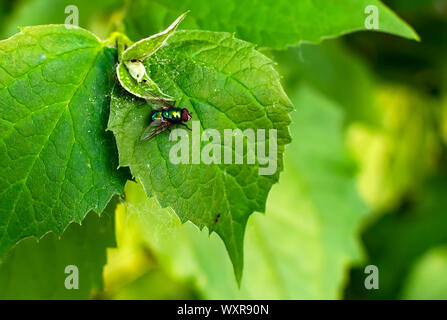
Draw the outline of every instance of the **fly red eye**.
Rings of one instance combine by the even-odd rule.
[[[191,119],[191,115],[188,110],[184,108],[183,110],[182,108],[182,121],[186,122],[190,120]]]

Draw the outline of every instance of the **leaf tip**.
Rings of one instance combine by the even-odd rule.
[[[240,271],[241,272],[233,271],[235,272],[235,276],[238,289],[242,288],[241,287],[242,279],[242,267]]]

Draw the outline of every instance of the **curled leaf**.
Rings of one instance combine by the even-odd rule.
[[[122,57],[124,61],[137,60],[143,60],[147,58],[156,52],[166,41],[169,37],[173,34],[180,23],[182,21],[189,11],[187,11],[177,18],[168,28],[161,32],[139,41],[135,43],[124,52]]]
[[[168,28],[161,32],[139,41],[135,43],[125,50],[119,57],[120,62],[117,67],[117,75],[120,83],[124,89],[135,96],[149,100],[154,99],[154,94],[167,100],[175,100],[174,98],[162,92],[156,84],[148,75],[143,61],[147,59],[159,49],[175,31],[188,12],[185,12],[174,21]],[[121,43],[118,43],[118,49],[122,48],[121,38],[116,39]]]

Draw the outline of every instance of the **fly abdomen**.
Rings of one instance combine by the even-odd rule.
[[[158,110],[153,110],[155,111],[152,111],[151,117],[151,121],[157,120],[161,120],[162,116],[162,111]]]

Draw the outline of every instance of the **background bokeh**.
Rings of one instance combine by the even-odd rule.
[[[277,62],[283,85],[295,106],[290,130],[294,141],[286,148],[285,169],[269,196],[265,215],[255,213],[248,222],[245,244],[245,265],[242,286],[238,289],[225,247],[218,237],[189,223],[182,225],[172,210],[160,208],[155,199],[147,199],[138,182],[127,182],[125,199],[100,218],[91,213],[83,224],[70,226],[60,240],[51,233],[38,243],[33,238],[22,241],[0,265],[0,298],[53,298],[57,297],[107,299],[385,299],[447,299],[447,0],[388,0],[384,2],[411,25],[421,37],[421,43],[379,33],[359,32],[316,45],[306,44],[283,51],[259,49]],[[2,39],[17,33],[17,26],[65,22],[64,8],[71,3],[79,7],[81,25],[105,39],[123,17],[122,0],[73,1],[35,0],[0,1],[0,34]],[[51,288],[58,267],[62,267],[67,259],[85,261],[94,290],[80,291],[74,294]],[[380,289],[365,290],[365,265],[377,265],[380,273]],[[141,30],[128,17],[124,24],[133,41],[140,36]],[[108,253],[88,247],[92,242],[101,243]],[[115,225],[116,240],[105,226]],[[99,236],[90,231],[102,229]],[[30,263],[36,266],[33,273],[29,268]]]

